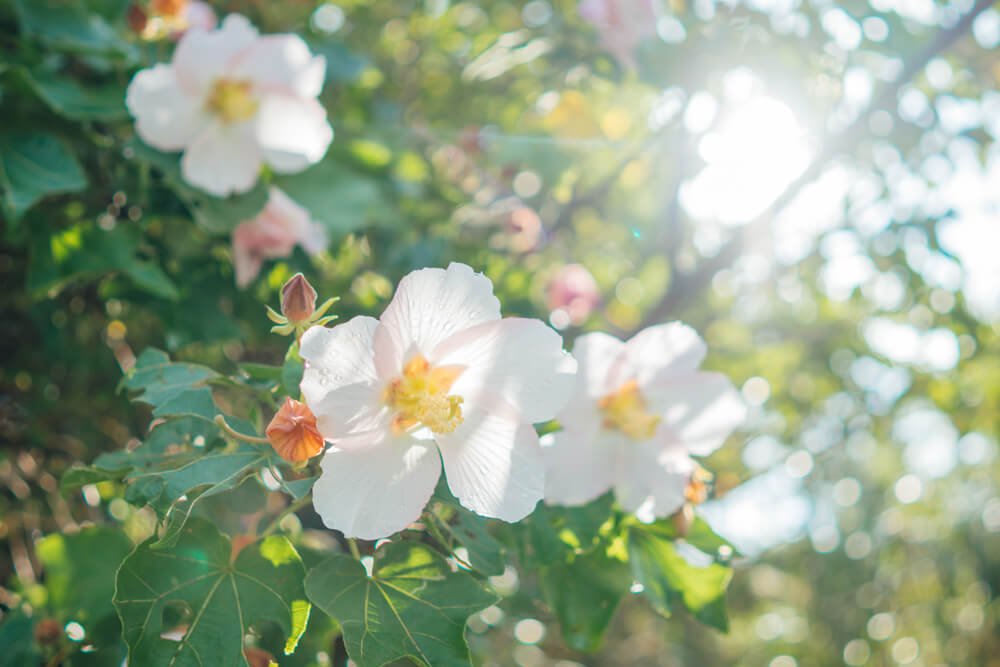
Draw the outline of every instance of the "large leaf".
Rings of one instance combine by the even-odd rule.
[[[99,278],[109,274],[122,273],[138,287],[151,294],[167,299],[177,299],[179,295],[177,288],[155,261],[140,256],[142,232],[130,223],[120,224],[110,231],[106,231],[91,223],[81,223],[51,234],[40,228],[33,237],[32,258],[27,280],[30,293],[37,298],[41,298],[70,284],[78,284],[83,280]]]
[[[323,224],[334,235],[342,235],[363,227],[374,213],[384,208],[384,198],[374,180],[345,166],[328,156],[325,160],[301,173],[277,177],[273,182],[294,200],[308,210],[314,220]]]
[[[21,667],[40,664],[41,657],[33,639],[35,617],[26,616],[16,611],[6,613],[0,626],[0,667]]]
[[[674,543],[644,526],[631,527],[628,533],[628,552],[634,578],[644,586],[644,593],[658,612],[667,616],[678,602],[682,604],[700,621],[723,631],[728,629],[725,598],[727,588],[732,576],[731,568],[718,563],[712,563],[703,568],[690,564],[677,549]]]
[[[72,79],[47,72],[31,72],[22,68],[19,73],[21,77],[42,100],[57,113],[74,120],[95,120],[108,121],[121,119],[128,115],[124,104],[125,88],[115,85],[93,86],[82,87]]]
[[[250,192],[225,198],[214,197],[190,185],[183,179],[177,155],[162,153],[137,141],[132,144],[136,158],[160,170],[168,184],[189,209],[196,222],[208,231],[215,234],[229,234],[240,222],[254,218],[264,207],[267,201],[267,188],[259,182]]]
[[[588,553],[579,555],[568,562],[556,563],[543,569],[539,579],[543,595],[560,622],[563,638],[570,647],[583,651],[595,651],[600,647],[607,628],[621,599],[629,590],[632,580],[628,567],[624,562],[608,554],[601,548]]]
[[[78,0],[13,0],[13,5],[20,21],[22,31],[39,39],[54,47],[74,51],[105,53],[122,51],[124,42],[101,16],[91,13]]]
[[[439,529],[440,536],[445,538],[448,548],[463,547],[467,553],[468,565],[485,575],[492,576],[502,574],[506,565],[505,546],[489,532],[487,519],[463,508],[450,492],[443,478],[435,491],[434,498],[439,501],[432,505],[429,512],[430,518]]]
[[[54,136],[41,133],[0,134],[0,185],[2,189],[3,205],[6,215],[15,220],[21,217],[27,209],[46,196],[54,194],[81,191],[87,184],[82,168],[69,150]]]
[[[218,411],[213,401],[211,390],[205,383],[219,376],[216,372],[204,366],[180,362],[171,362],[167,353],[150,347],[140,355],[135,366],[121,384],[129,391],[139,392],[137,399],[154,406],[153,416],[184,415],[199,417],[212,422]]]
[[[286,639],[285,652],[292,653],[307,624],[310,606],[305,598],[303,584],[305,569],[295,549],[283,536],[271,536],[242,549],[232,562],[230,540],[206,521],[192,520],[182,532],[176,546],[156,551],[149,540],[141,545],[123,563],[118,573],[114,603],[120,615],[129,652],[129,664],[147,667],[204,667],[208,665],[226,667],[248,664],[243,654],[244,639],[254,625],[264,622],[277,623]],[[165,612],[176,617],[180,607],[181,623],[164,625]],[[165,638],[164,633],[180,629],[185,630],[180,640]]]
[[[610,493],[583,506],[577,507],[550,506],[541,502],[527,519],[511,527],[520,548],[522,562],[531,567],[548,565],[565,561],[570,554],[579,551],[587,551],[596,547],[601,529],[609,522],[612,514],[613,501]]]
[[[446,561],[426,545],[413,542],[395,542],[382,545],[375,553],[373,571],[370,577],[361,563],[347,555],[335,555],[311,570],[306,580],[306,592],[315,605],[339,621],[349,656],[361,667],[378,667],[398,659],[408,658],[425,667],[448,667],[472,664],[464,635],[466,622],[470,615],[496,602],[497,598],[465,572],[453,572]]]

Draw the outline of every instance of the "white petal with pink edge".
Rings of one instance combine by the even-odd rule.
[[[488,278],[463,264],[451,263],[447,269],[429,268],[413,271],[401,280],[393,298],[380,319],[381,326],[374,336],[383,351],[376,363],[387,373],[398,373],[405,361],[415,352],[429,356],[437,346],[453,335],[477,324],[500,319],[500,303],[493,294],[492,284]]]
[[[322,159],[333,138],[333,131],[327,120],[325,109],[315,99],[303,98],[280,94],[269,94],[261,99],[256,119],[256,136],[266,162],[276,171],[282,173],[292,173],[301,171]]]
[[[515,522],[530,514],[544,493],[544,470],[538,437],[532,427],[486,411],[483,407],[468,406],[462,424],[451,434],[437,434],[435,438],[441,451],[447,481],[451,491],[463,506],[483,516]]]
[[[466,368],[452,388],[454,394],[471,398],[485,390],[499,397],[519,411],[522,422],[536,423],[553,419],[570,397],[576,374],[576,361],[562,349],[562,337],[539,320],[516,318],[508,318],[479,324],[450,337],[435,349],[430,356],[431,363],[449,366],[456,365]]]
[[[542,454],[546,470],[545,499],[547,503],[573,506],[586,504],[599,497],[611,489],[614,483],[619,449],[626,444],[622,436],[606,431],[591,432],[575,429],[568,429],[541,437]]]
[[[136,130],[144,142],[155,148],[166,151],[176,151],[185,148],[194,141],[209,119],[202,109],[200,100],[190,96],[180,87],[173,69],[169,65],[159,64],[151,68],[138,72],[128,87],[125,103],[130,113],[137,118]]]
[[[438,453],[432,442],[406,439],[387,439],[367,447],[345,450],[334,447],[327,451],[321,462],[322,473],[313,488],[314,507],[327,527],[343,532],[348,537],[373,540],[389,536],[404,529],[419,518],[439,479],[441,466]]]

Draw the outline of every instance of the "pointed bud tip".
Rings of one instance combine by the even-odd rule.
[[[281,304],[282,314],[292,323],[300,323],[308,321],[315,311],[316,307],[317,293],[313,287],[301,273],[297,273],[285,283],[281,291]]]

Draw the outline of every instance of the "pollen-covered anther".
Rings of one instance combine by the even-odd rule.
[[[398,435],[418,425],[425,426],[435,433],[451,433],[463,422],[462,397],[448,394],[452,385],[465,368],[457,366],[432,367],[422,355],[416,355],[405,364],[401,376],[390,383],[385,392],[385,402],[397,411],[392,422],[392,431]]]
[[[646,440],[652,437],[660,423],[662,417],[648,413],[646,401],[635,380],[629,380],[615,391],[599,399],[598,406],[603,416],[602,426],[610,430],[618,430],[634,440]]]
[[[250,82],[225,79],[220,79],[215,82],[207,100],[207,106],[209,111],[228,123],[246,121],[255,115],[259,106],[258,100],[253,96]]]

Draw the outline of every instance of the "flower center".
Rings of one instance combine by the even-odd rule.
[[[447,394],[452,385],[465,368],[457,366],[445,366],[433,368],[423,356],[417,355],[405,364],[402,375],[387,385],[384,396],[385,402],[397,411],[392,423],[393,433],[400,434],[419,424],[425,426],[435,433],[452,433],[463,421],[461,405],[463,401],[462,397]]]
[[[639,389],[636,380],[630,380],[615,391],[599,399],[597,404],[603,415],[603,420],[602,424],[604,428],[618,430],[634,440],[645,440],[651,438],[659,425],[661,418],[648,412],[646,401]]]
[[[259,105],[257,100],[251,95],[251,83],[244,81],[236,81],[221,79],[215,82],[208,98],[207,105],[210,112],[218,116],[225,122],[236,122],[248,120],[256,114]]]

